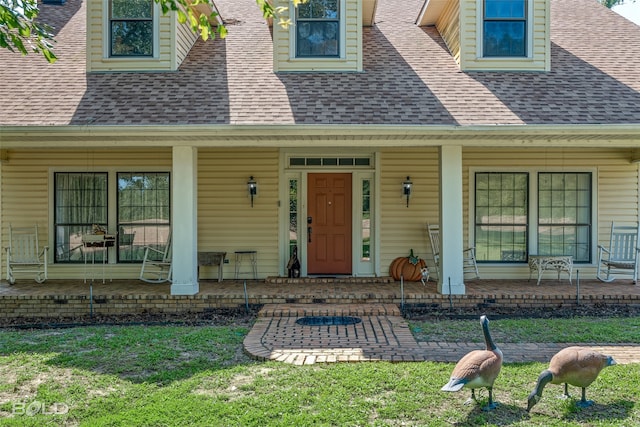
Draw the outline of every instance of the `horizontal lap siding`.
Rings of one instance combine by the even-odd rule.
[[[159,47],[158,57],[153,59],[135,58],[104,58],[104,46],[108,44],[108,40],[102,40],[108,36],[108,31],[104,27],[105,21],[104,17],[108,10],[102,10],[106,3],[102,0],[87,0],[87,7],[87,72],[115,71],[168,71],[172,70],[174,54],[172,40],[174,36],[173,26],[176,19],[174,13],[163,15],[159,8],[154,9],[159,13]]]
[[[252,249],[258,251],[259,277],[277,275],[279,265],[278,244],[279,211],[287,202],[278,200],[279,170],[278,149],[241,150],[209,149],[200,148],[198,165],[198,250],[226,251],[232,262],[224,267],[227,279],[233,275],[233,251]],[[607,244],[611,221],[634,224],[638,219],[638,165],[629,163],[629,149],[578,149],[528,148],[524,157],[522,149],[483,149],[463,149],[463,177],[464,241],[467,245],[473,207],[468,205],[472,181],[469,170],[510,171],[524,170],[551,171],[578,171],[595,169],[597,173],[597,211],[598,243]],[[50,171],[106,171],[171,170],[171,148],[148,150],[8,150],[8,161],[2,164],[1,196],[2,215],[1,246],[6,248],[8,224],[29,225],[39,223],[44,243],[49,243],[51,199],[49,184]],[[408,255],[410,248],[432,266],[431,251],[425,228],[427,222],[439,223],[439,165],[437,148],[398,148],[380,150],[380,244],[381,273],[386,276],[389,265],[394,258]],[[528,268],[524,266],[481,266],[482,278],[505,278],[528,275]],[[84,271],[78,266],[51,265],[51,277],[82,277]],[[246,183],[252,173],[258,184],[258,195],[251,209]],[[401,193],[402,183],[408,174],[414,184],[409,207]],[[111,271],[114,277],[135,277],[138,267],[119,266]],[[583,274],[593,275],[593,267],[581,266]],[[215,277],[216,271],[204,270],[204,277]]]
[[[531,54],[529,58],[516,59],[498,58],[479,58],[478,52],[482,50],[480,45],[482,37],[482,21],[483,15],[482,2],[477,0],[461,0],[461,31],[462,35],[461,44],[461,69],[466,70],[478,70],[548,71],[550,67],[550,5],[549,0],[532,0],[528,2],[534,9],[528,16],[534,22],[527,22],[532,28]]]
[[[199,174],[198,197],[198,250],[226,251],[230,262],[225,268],[225,278],[232,278],[234,271],[234,251],[243,250],[258,250],[258,274],[260,278],[278,275],[279,259],[278,242],[279,216],[278,195],[279,151],[275,149],[253,149],[249,151],[200,149],[198,167]],[[258,185],[258,193],[252,209],[246,184],[252,174]],[[214,268],[211,272],[203,270],[203,277],[215,277],[218,271]],[[281,205],[285,210],[287,205],[285,200]],[[242,278],[251,277],[243,274]]]
[[[290,54],[290,46],[294,46],[296,40],[290,40],[290,30],[281,27],[277,23],[273,25],[274,71],[362,71],[362,6],[359,0],[346,0],[346,7],[344,11],[344,16],[346,27],[346,31],[344,43],[344,58],[310,59],[300,59],[292,58]],[[288,7],[290,2],[282,0],[274,1],[276,7]]]
[[[447,5],[436,23],[436,27],[443,38],[451,54],[459,65],[460,63],[460,20],[459,16],[460,10],[460,2],[451,0]]]
[[[258,251],[258,270],[260,277],[278,274],[278,150],[233,151],[199,149],[198,250],[226,251],[231,261],[225,268],[225,278],[234,277],[233,251],[253,249]],[[49,185],[49,167],[59,171],[107,171],[170,170],[172,162],[171,148],[154,150],[90,151],[9,151],[10,160],[2,165],[2,193],[3,223],[2,248],[7,246],[7,228],[10,222],[17,226],[38,223],[44,239],[43,244],[48,243],[50,233],[49,226],[50,202]],[[82,278],[84,273],[82,266],[50,265],[50,277]],[[116,265],[110,272],[113,277],[136,277],[140,266]],[[251,209],[246,183],[249,177],[252,173],[258,183],[258,195]],[[215,277],[218,270],[203,268],[203,277]]]
[[[49,181],[51,171],[63,172],[68,171],[99,172],[112,170],[121,172],[145,170],[162,171],[171,169],[171,149],[137,150],[133,149],[116,151],[106,150],[9,150],[9,160],[2,164],[2,186],[0,190],[2,213],[2,261],[6,262],[4,248],[8,246],[8,228],[10,224],[14,226],[31,226],[37,223],[39,228],[41,245],[48,245],[51,259],[53,258],[53,241],[49,222],[52,217],[52,198]],[[85,272],[82,265],[49,264],[49,278],[82,278]],[[119,265],[109,271],[114,278],[125,277],[137,277],[140,266]],[[4,263],[1,268],[4,276],[6,272]]]
[[[387,275],[391,261],[397,257],[408,256],[410,249],[414,249],[414,254],[426,260],[432,266],[431,250],[426,231],[426,221],[435,223],[439,221],[439,156],[437,148],[414,149],[397,148],[382,150],[380,154],[380,181],[381,213],[380,217],[381,265],[381,275]],[[410,176],[413,187],[408,209],[405,198],[402,194],[402,183],[406,178]]]
[[[638,166],[629,162],[629,149],[542,149],[528,148],[524,157],[521,149],[464,149],[463,154],[463,171],[465,214],[465,228],[473,221],[469,216],[473,214],[473,207],[469,207],[469,195],[473,178],[469,173],[471,167],[480,172],[484,166],[488,171],[526,171],[530,170],[543,171],[560,171],[573,172],[588,171],[595,167],[597,176],[596,193],[597,206],[595,210],[597,221],[598,243],[608,245],[608,240],[611,221],[634,224],[638,219]],[[529,270],[526,266],[513,266],[505,267],[488,265],[480,267],[482,278],[511,278],[516,273],[527,278]],[[574,271],[578,269],[590,278],[595,274],[595,267],[576,264]],[[594,266],[597,261],[597,253],[592,253]],[[554,277],[554,273],[545,273],[544,277]]]
[[[184,60],[193,46],[197,39],[198,35],[192,31],[190,27],[187,23],[183,24],[179,24],[177,19],[175,23],[176,27],[176,63],[174,67],[176,70]]]

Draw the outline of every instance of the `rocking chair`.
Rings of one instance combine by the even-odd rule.
[[[439,259],[440,237],[439,225],[427,224],[427,229],[432,249],[432,250],[436,273],[440,276],[439,267]],[[464,259],[463,270],[463,274],[474,274],[475,278],[480,278],[477,266],[474,246],[463,250]]]
[[[15,273],[35,273],[35,281],[42,284],[48,277],[47,263],[48,247],[44,246],[41,250],[39,243],[38,224],[33,227],[15,227],[9,226],[9,245],[6,249],[6,253],[7,281],[11,284],[15,284]]]
[[[170,282],[172,277],[172,261],[171,238],[171,234],[169,234],[166,244],[163,248],[159,248],[151,246],[146,246],[142,265],[140,273],[139,279],[148,283],[159,283]]]
[[[597,273],[597,278],[604,282],[610,282],[614,280],[613,275],[625,275],[633,277],[633,283],[637,285],[638,277],[638,270],[640,262],[640,243],[639,230],[638,226],[616,226],[612,222],[609,247],[598,245],[599,251]]]

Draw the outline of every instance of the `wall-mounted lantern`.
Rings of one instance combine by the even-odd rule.
[[[409,176],[407,176],[405,181],[402,184],[402,193],[406,198],[406,206],[409,207],[409,200],[411,195],[412,187],[412,181],[411,181]]]
[[[253,176],[250,176],[249,180],[247,183],[249,196],[251,200],[251,207],[253,207],[254,203],[254,197],[256,197],[257,193],[257,184]]]

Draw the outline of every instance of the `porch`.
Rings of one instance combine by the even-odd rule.
[[[268,278],[264,280],[225,280],[221,282],[214,280],[200,280],[200,292],[194,296],[171,295],[170,284],[148,284],[138,280],[123,280],[84,282],[80,280],[49,280],[42,285],[30,280],[19,280],[13,285],[0,281],[0,319],[60,318],[82,318],[90,316],[105,316],[157,314],[178,315],[182,313],[206,313],[221,309],[238,309],[260,306],[264,304],[388,304],[432,310],[477,308],[498,309],[564,308],[578,306],[629,305],[640,306],[640,286],[633,285],[632,280],[618,279],[611,283],[603,283],[593,278],[581,279],[578,288],[575,278],[572,285],[566,279],[544,278],[538,287],[535,280],[467,280],[465,295],[438,294],[436,283],[407,282],[402,284],[388,277],[374,278]]]

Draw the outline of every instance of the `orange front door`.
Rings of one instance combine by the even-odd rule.
[[[308,178],[308,184],[307,195],[308,199],[307,238],[307,274],[314,275],[335,274],[348,275],[352,274],[352,217],[352,194],[351,173],[309,173]]]

